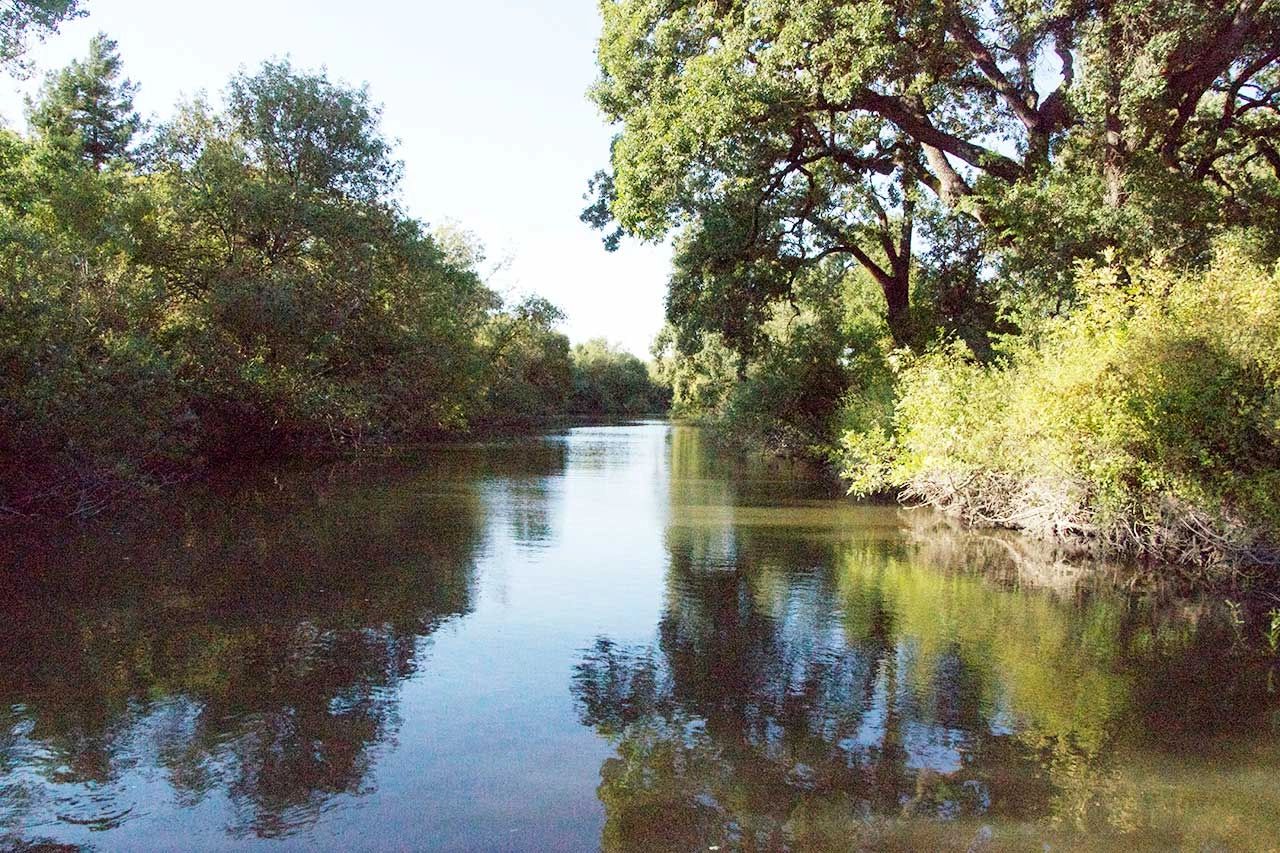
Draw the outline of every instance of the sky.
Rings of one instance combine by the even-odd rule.
[[[599,233],[578,221],[589,177],[606,164],[611,130],[585,95],[595,75],[594,50],[600,24],[594,0],[470,0],[466,2],[371,0],[355,3],[326,0],[222,0],[216,4],[157,0],[83,0],[88,16],[71,22],[29,53],[37,72],[24,82],[0,77],[0,116],[12,127],[22,126],[22,96],[37,89],[43,73],[86,53],[89,40],[99,30],[118,41],[127,76],[141,85],[135,104],[145,117],[164,120],[181,98],[203,92],[218,96],[231,74],[271,58],[289,57],[296,67],[327,69],[330,77],[354,85],[367,83],[373,100],[383,105],[383,128],[406,165],[402,195],[409,213],[432,224],[452,223],[475,235],[486,246],[489,269],[506,260],[489,283],[511,297],[535,292],[550,299],[569,315],[562,328],[574,342],[602,336],[644,357],[661,324],[670,248],[627,242],[614,254],[603,251]]]

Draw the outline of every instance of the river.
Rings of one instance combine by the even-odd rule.
[[[1280,663],[1258,611],[1221,598],[1123,594],[1080,579],[1079,570],[1012,537],[958,533],[930,513],[852,503],[812,470],[716,450],[696,427],[649,422],[572,429],[521,442],[427,448],[318,467],[278,467],[221,476],[167,497],[134,517],[6,547],[0,621],[0,847],[115,850],[812,850],[1275,849],[1280,843]]]

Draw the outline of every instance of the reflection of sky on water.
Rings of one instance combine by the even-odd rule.
[[[967,537],[894,507],[855,507],[799,466],[718,451],[695,429],[651,423],[574,429],[536,441],[429,449],[319,469],[259,472],[208,484],[155,510],[156,518],[12,553],[7,576],[24,580],[0,599],[9,630],[0,655],[0,834],[125,849],[326,848],[677,849],[744,846],[826,848],[829,836],[910,847],[968,847],[982,822],[995,838],[1068,846],[1078,826],[1095,842],[1132,847],[1121,817],[1157,846],[1213,846],[1223,825],[1248,842],[1280,820],[1278,797],[1243,786],[1234,754],[1266,770],[1279,767],[1263,665],[1248,640],[1233,640],[1215,602],[1166,608],[1101,593],[1058,596],[1014,583],[1038,571],[1034,553],[1008,537]],[[1159,787],[1193,806],[1144,805],[1148,775],[1211,780],[1223,802],[1195,800],[1188,788]]]

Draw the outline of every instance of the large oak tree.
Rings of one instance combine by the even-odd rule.
[[[669,308],[673,314],[714,305],[712,323],[739,337],[767,301],[786,295],[799,269],[836,253],[854,257],[883,288],[888,324],[899,344],[908,342],[913,249],[931,238],[918,232],[920,203],[939,204],[974,220],[994,247],[1057,265],[1149,231],[1153,222],[1167,217],[1176,242],[1195,243],[1215,224],[1264,218],[1280,192],[1280,4],[1274,0],[1010,0],[605,0],[595,101],[621,129],[612,147],[611,168],[592,182],[597,199],[584,218],[651,240],[682,230]]]

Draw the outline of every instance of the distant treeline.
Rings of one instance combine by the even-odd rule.
[[[366,93],[275,61],[232,78],[220,102],[199,98],[180,105],[170,120],[148,127],[132,106],[136,85],[124,78],[115,43],[99,35],[84,59],[48,76],[37,97],[28,102],[26,135],[0,128],[0,510],[13,515],[92,513],[113,498],[190,474],[218,461],[255,455],[324,451],[379,442],[529,426],[556,416],[656,410],[664,405],[640,360],[594,341],[573,351],[556,326],[563,315],[542,298],[507,303],[484,283],[482,252],[458,230],[430,229],[404,212],[396,193],[402,167],[379,129],[379,112]]]

